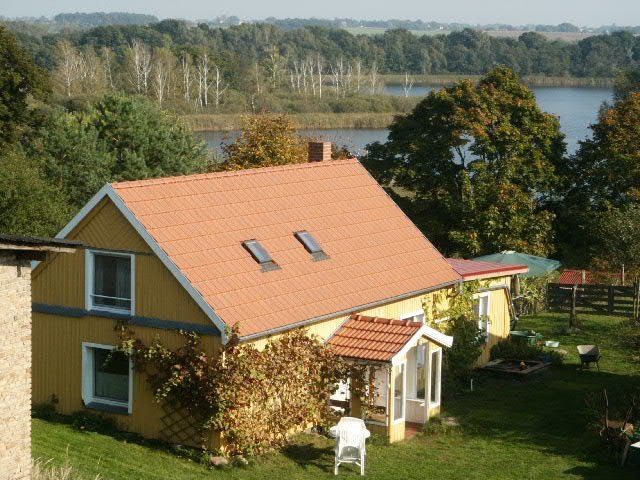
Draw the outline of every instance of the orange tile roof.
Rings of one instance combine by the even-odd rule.
[[[528,272],[529,268],[525,265],[508,264],[471,260],[452,258],[447,258],[447,262],[466,280],[470,280],[484,278],[488,278],[511,275]]]
[[[115,183],[113,189],[169,258],[228,326],[239,322],[241,336],[254,336],[316,319],[352,312],[359,307],[432,288],[459,280],[459,276],[360,164],[356,159],[349,159],[238,171]],[[281,268],[263,273],[260,266],[243,247],[241,241],[258,239]],[[293,234],[304,229],[314,236],[330,258],[315,262]]]
[[[397,320],[357,315],[352,315],[327,342],[336,354],[343,357],[386,362],[391,360],[423,326],[423,322],[415,322],[407,320]]]

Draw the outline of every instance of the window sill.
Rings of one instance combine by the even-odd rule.
[[[90,313],[92,312],[105,313],[111,313],[123,315],[127,316],[131,316],[133,315],[131,310],[105,307],[101,307],[93,305],[86,310]]]
[[[85,408],[93,410],[97,410],[109,413],[122,414],[126,415],[130,415],[128,406],[122,406],[110,405],[102,403],[96,402],[89,402],[91,403],[85,404]]]

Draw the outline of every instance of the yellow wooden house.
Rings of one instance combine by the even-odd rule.
[[[66,414],[85,409],[112,416],[121,428],[152,438],[185,443],[175,423],[189,421],[155,402],[143,375],[123,354],[108,355],[118,343],[117,323],[124,320],[147,344],[157,337],[170,348],[181,345],[180,329],[200,333],[206,353],[214,355],[225,341],[228,326],[238,325],[242,342],[254,342],[259,346],[284,331],[301,328],[324,339],[343,356],[372,364],[380,394],[378,414],[366,421],[395,442],[440,411],[442,351],[456,341],[425,321],[425,305],[431,304],[440,292],[458,288],[465,279],[481,278],[487,282],[486,291],[478,292],[480,313],[487,318],[488,345],[481,361],[487,360],[489,347],[509,333],[508,280],[519,268],[495,270],[496,265],[447,261],[409,220],[357,160],[337,160],[259,169],[109,184],[102,188],[57,236],[82,242],[87,247],[70,255],[53,255],[33,271],[33,403],[40,404],[56,399],[58,411]],[[349,398],[344,385],[335,398]]]

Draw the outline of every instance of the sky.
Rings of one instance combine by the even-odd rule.
[[[443,1],[413,0],[362,0],[358,1],[336,0],[235,0],[231,1],[201,0],[54,0],[0,0],[0,15],[8,17],[25,16],[44,16],[49,17],[61,12],[73,12],[120,11],[151,14],[161,18],[208,19],[223,15],[235,15],[243,19],[260,19],[271,16],[279,18],[292,17],[310,17],[325,18],[348,17],[360,19],[418,19],[448,23],[455,22],[475,24],[502,23],[517,25],[530,24],[554,24],[569,22],[580,26],[621,25],[640,25],[640,0],[447,0]]]

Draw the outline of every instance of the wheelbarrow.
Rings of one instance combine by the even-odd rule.
[[[595,363],[598,371],[599,371],[599,365],[598,363],[601,356],[599,349],[596,345],[578,345],[577,348],[580,357],[581,365],[580,367],[581,369],[585,367],[590,368],[590,363]]]

